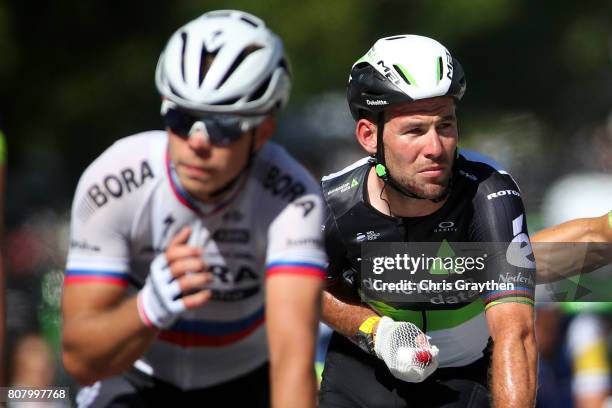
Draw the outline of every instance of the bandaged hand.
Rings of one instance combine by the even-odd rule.
[[[438,368],[438,348],[430,344],[426,335],[415,325],[409,322],[397,322],[386,316],[380,319],[376,331],[374,349],[377,356],[384,361],[393,376],[403,381],[414,383],[422,382]]]

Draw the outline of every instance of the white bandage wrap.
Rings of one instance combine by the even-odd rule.
[[[384,361],[394,377],[407,382],[416,383],[422,382],[438,368],[438,348],[430,344],[426,335],[415,325],[409,322],[397,322],[386,316],[379,321],[375,338],[375,354]]]
[[[181,293],[179,285],[177,281],[173,279],[171,272],[166,259],[165,254],[159,254],[150,265],[150,271],[145,284],[138,294],[137,302],[139,315],[142,321],[149,327],[164,328],[170,327],[182,312],[186,310],[185,304],[181,298],[176,299]]]

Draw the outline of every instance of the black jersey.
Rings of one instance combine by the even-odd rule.
[[[408,218],[395,218],[382,213],[369,204],[367,192],[367,175],[373,164],[371,160],[365,158],[339,172],[323,178],[322,183],[323,192],[328,208],[328,217],[325,225],[326,245],[329,258],[328,279],[330,284],[349,283],[373,309],[396,320],[410,321],[416,324],[432,338],[431,342],[440,348],[440,367],[464,366],[480,358],[489,338],[484,312],[488,307],[505,302],[517,302],[533,304],[535,279],[535,264],[528,237],[524,208],[519,189],[510,174],[497,168],[490,159],[478,154],[461,151],[453,167],[453,182],[448,198],[441,208],[428,216]],[[445,302],[418,303],[408,294],[399,302],[382,302],[363,295],[367,292],[361,270],[362,244],[367,242],[488,243],[496,243],[508,248],[513,242],[520,252],[503,251],[487,260],[487,271],[492,271],[499,282],[511,282],[511,289],[474,291],[469,298],[454,299],[452,290]]]

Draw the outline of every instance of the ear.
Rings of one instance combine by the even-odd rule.
[[[255,138],[255,150],[258,150],[272,137],[276,130],[277,124],[275,118],[271,114],[266,117],[256,129]]]
[[[377,149],[377,125],[367,119],[362,119],[357,120],[359,121],[356,124],[356,130],[355,132],[357,141],[367,153],[371,154],[375,154]]]

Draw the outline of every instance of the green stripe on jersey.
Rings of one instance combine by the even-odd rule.
[[[479,299],[461,308],[452,310],[433,310],[425,311],[425,315],[427,322],[427,332],[453,328],[460,325],[484,312],[484,302]],[[368,304],[380,313],[389,317],[397,321],[408,321],[423,329],[423,312],[403,309],[397,309],[382,302],[374,301],[369,301]]]

